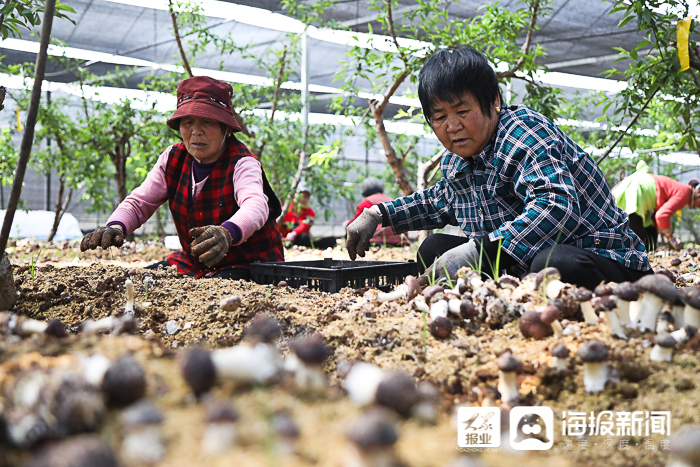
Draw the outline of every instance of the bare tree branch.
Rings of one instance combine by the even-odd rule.
[[[387,23],[389,28],[390,34],[399,54],[401,59],[406,67],[408,65],[406,56],[404,52],[398,43],[397,36],[395,30],[393,18],[392,13],[392,0],[385,0],[387,7]]]
[[[540,4],[540,0],[535,0],[532,9],[528,31],[526,35],[526,38],[521,50],[521,57],[516,62],[508,71],[504,73],[504,78],[510,77],[514,77],[516,72],[521,69],[524,64],[525,64],[526,58],[529,54],[530,48],[536,25]]]
[[[178,26],[175,12],[174,12],[172,0],[169,0],[169,10],[173,26],[174,32],[175,37],[180,54],[183,61],[183,65],[187,73],[190,78],[194,76],[182,44]]]
[[[286,59],[288,49],[286,44],[283,49],[279,64],[277,76],[275,83],[274,93],[269,121],[269,125],[272,126],[274,122],[275,115],[278,105],[282,83],[284,78],[284,74],[287,60]],[[257,158],[260,160],[262,156],[267,141],[263,140],[258,148],[255,152]]]

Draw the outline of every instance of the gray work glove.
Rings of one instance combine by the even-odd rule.
[[[449,250],[435,260],[435,262],[427,269],[423,275],[425,277],[424,282],[434,281],[435,284],[442,279],[449,279],[452,283],[456,283],[456,276],[458,269],[467,266],[477,271],[480,255],[474,240],[469,240],[471,241]]]
[[[89,249],[95,249],[100,245],[103,249],[107,249],[112,246],[121,247],[123,244],[124,238],[124,234],[120,228],[109,226],[104,227],[100,227],[85,235],[81,242],[80,248],[82,252],[86,251]]]
[[[378,226],[382,221],[382,215],[375,212],[370,208],[365,208],[363,212],[352,223],[347,226],[347,236],[346,245],[350,259],[354,261],[357,255],[364,257],[366,252],[369,247],[369,242],[374,235]]]
[[[224,259],[231,245],[232,241],[231,235],[225,227],[210,225],[208,226],[198,227],[190,229],[189,233],[195,239],[191,245],[191,252],[193,256],[197,257],[199,261],[203,263],[208,267],[212,267]]]

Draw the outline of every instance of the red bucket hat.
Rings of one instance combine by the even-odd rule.
[[[169,127],[179,131],[179,119],[186,116],[194,116],[216,120],[226,125],[234,131],[240,131],[241,128],[233,116],[231,99],[232,95],[232,87],[227,83],[205,76],[196,76],[182,81],[177,87],[177,109],[167,122]]]

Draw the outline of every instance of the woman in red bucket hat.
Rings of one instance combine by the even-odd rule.
[[[284,261],[281,236],[275,221],[281,213],[280,202],[270,186],[260,163],[253,154],[233,133],[241,129],[232,112],[232,87],[228,84],[205,76],[198,76],[181,81],[177,89],[177,109],[167,122],[170,127],[180,131],[183,141],[166,148],[141,186],[135,189],[117,208],[108,220],[106,225],[85,236],[81,244],[81,250],[122,245],[124,238],[148,220],[158,207],[167,201],[183,248],[169,256],[167,260],[149,267],[176,265],[179,272],[198,277],[216,277],[247,280],[250,276],[249,264],[254,261]]]

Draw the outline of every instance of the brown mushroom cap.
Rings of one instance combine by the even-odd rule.
[[[323,365],[329,356],[328,350],[322,337],[318,334],[314,333],[302,338],[295,340],[290,346],[291,349],[301,361],[307,364],[316,365]]]
[[[638,300],[639,294],[635,286],[630,282],[623,282],[618,284],[614,292],[618,299],[629,302]]]
[[[594,294],[599,297],[607,296],[613,294],[613,287],[608,284],[599,284],[594,290]]]
[[[423,295],[426,299],[426,301],[428,301],[436,295],[436,294],[441,293],[445,290],[444,289],[443,287],[439,285],[434,285],[425,288],[422,293]]]
[[[64,338],[68,335],[66,331],[65,325],[58,319],[49,319],[47,322],[47,327],[43,334],[54,337],[59,338]]]
[[[616,309],[617,305],[616,301],[614,297],[610,295],[606,295],[604,296],[596,297],[592,299],[591,303],[595,311],[602,312],[607,312],[612,311]]]
[[[499,287],[504,289],[509,288],[517,288],[520,284],[518,280],[514,277],[507,275],[501,275],[498,280],[497,283]]]
[[[405,373],[400,371],[394,371],[387,374],[382,380],[377,388],[375,398],[376,403],[380,405],[394,410],[400,415],[405,418],[410,417],[413,406],[419,401],[419,396],[412,377]]]
[[[266,313],[259,313],[251,320],[249,325],[244,331],[244,336],[248,338],[267,343],[272,343],[281,335],[281,329],[279,323],[276,318]]]
[[[675,319],[672,314],[667,311],[663,311],[658,317],[659,320],[664,320],[671,324],[675,323]]]
[[[700,285],[696,285],[684,289],[681,295],[682,301],[687,305],[691,307],[696,309],[700,309]]]
[[[104,375],[102,383],[102,389],[107,397],[108,404],[115,406],[123,407],[133,403],[145,395],[146,391],[146,379],[144,370],[138,362],[130,355],[124,355],[116,360],[108,369]]]
[[[405,279],[405,284],[408,286],[407,299],[411,300],[417,296],[421,291],[421,287],[419,282],[417,278],[411,275],[407,275]]]
[[[543,322],[547,324],[550,324],[557,320],[561,318],[561,311],[559,307],[553,304],[548,304],[541,313],[540,317]]]
[[[469,299],[464,298],[460,305],[460,316],[464,319],[470,319],[474,318],[478,316],[478,311],[475,306],[473,302]]]
[[[115,454],[109,444],[103,440],[97,435],[89,435],[85,434],[72,437],[54,444],[50,444],[40,450],[26,465],[26,467],[115,467],[119,465]]]
[[[608,351],[606,347],[599,341],[595,339],[591,339],[579,347],[578,354],[582,361],[587,363],[596,362],[600,362],[604,360],[608,355]]]
[[[448,338],[451,334],[453,329],[453,325],[450,319],[446,318],[447,317],[438,316],[430,323],[429,328],[430,332],[435,338],[440,339]]]
[[[674,257],[671,261],[671,265],[674,266],[679,266],[682,262],[680,258],[676,257]]]
[[[655,343],[661,347],[666,348],[674,348],[677,343],[671,334],[667,332],[659,334],[655,336]]]
[[[520,318],[519,326],[522,334],[525,337],[530,337],[538,339],[553,335],[553,329],[550,324],[546,323],[542,320],[541,313],[536,311],[526,311]]]
[[[129,406],[123,413],[121,417],[122,423],[126,426],[133,426],[157,424],[162,423],[164,419],[162,414],[150,401],[144,400]]]
[[[377,410],[373,410],[363,415],[356,421],[352,425],[347,433],[348,439],[361,449],[368,450],[379,448],[386,448],[394,445],[398,439],[398,435],[390,418],[386,412]]]
[[[554,348],[552,351],[552,356],[559,358],[568,358],[570,355],[570,351],[566,346],[561,343],[558,343]]]
[[[181,368],[183,376],[197,398],[206,393],[213,387],[216,381],[216,370],[213,361],[209,352],[202,348],[196,347],[189,350],[185,356],[182,362]]]
[[[661,274],[650,274],[644,276],[635,282],[635,286],[638,290],[650,293],[660,298],[664,301],[670,303],[674,303],[676,300],[678,292],[669,278]]]
[[[557,268],[552,267],[548,267],[538,272],[535,278],[535,287],[539,289],[543,282],[551,280],[561,280],[561,275]]]
[[[573,289],[570,293],[574,300],[578,302],[583,302],[590,301],[593,297],[593,293],[589,290],[583,287],[578,287],[580,288]]]
[[[675,273],[665,268],[658,268],[654,271],[656,275],[662,275],[667,277],[673,282],[675,282],[677,278]]]
[[[219,400],[212,400],[208,406],[205,421],[208,423],[232,423],[238,420],[240,416],[239,412],[229,403],[227,401]]]
[[[520,363],[513,355],[510,351],[506,351],[497,360],[497,365],[500,371],[505,372],[512,372],[517,371],[520,367]]]

